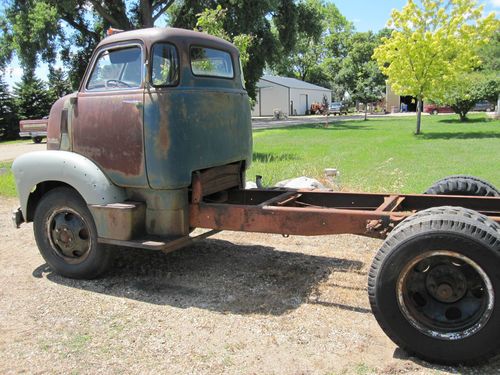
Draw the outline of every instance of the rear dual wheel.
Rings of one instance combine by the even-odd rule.
[[[60,275],[71,278],[90,279],[100,276],[107,268],[110,261],[110,252],[97,242],[97,232],[93,218],[85,202],[77,192],[70,188],[62,187],[52,190],[42,197],[35,211],[34,218],[34,234],[40,253],[52,269]]]
[[[477,196],[500,196],[500,191],[487,181],[476,177],[465,175],[453,175],[439,180],[433,184],[430,188],[426,190],[425,194],[444,195],[454,195]]]
[[[369,296],[372,310],[381,327],[396,344],[407,351],[429,361],[446,364],[472,364],[484,361],[500,352],[500,272],[500,226],[488,218],[476,212],[459,207],[438,207],[422,211],[404,221],[393,230],[376,256],[369,273]]]

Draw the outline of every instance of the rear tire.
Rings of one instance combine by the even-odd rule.
[[[437,109],[433,109],[435,110],[432,110],[431,114],[434,115],[438,115],[439,111]]]
[[[392,231],[377,254],[370,269],[368,288],[370,303],[374,314],[382,329],[397,345],[408,352],[428,361],[445,364],[477,364],[500,353],[500,275],[498,269],[500,262],[500,226],[488,218],[474,211],[458,207],[438,207],[422,211],[404,221]]]
[[[42,141],[42,137],[36,136],[38,137],[33,137],[33,142],[37,144],[41,143]]]
[[[110,252],[97,242],[97,232],[93,218],[85,202],[77,192],[70,188],[62,187],[51,190],[42,197],[36,208],[34,216],[34,233],[37,245],[42,256],[52,269],[57,273],[66,277],[80,279],[90,279],[98,277],[107,269],[110,262]]]
[[[482,179],[476,177],[464,175],[453,175],[437,181],[424,193],[426,194],[441,195],[454,195],[477,196],[500,196],[500,191],[493,186],[492,184]]]

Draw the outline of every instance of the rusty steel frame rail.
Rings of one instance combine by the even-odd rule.
[[[401,221],[417,212],[427,208],[441,206],[458,206],[471,209],[481,213],[500,223],[500,197],[476,197],[462,196],[383,194],[351,193],[307,190],[275,189],[255,189],[249,190],[231,189],[224,192],[222,202],[220,193],[212,200],[210,195],[204,197],[202,184],[195,178],[193,182],[192,197],[190,207],[190,226],[210,229],[270,233],[289,235],[320,235],[348,233],[372,237],[383,238]]]

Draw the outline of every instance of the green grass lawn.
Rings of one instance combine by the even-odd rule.
[[[254,152],[253,163],[247,174],[248,181],[258,174],[263,176],[264,184],[271,185],[280,180],[303,175],[316,178],[324,182],[323,168],[333,167],[339,169],[342,189],[356,191],[418,193],[422,192],[438,179],[453,174],[468,174],[482,177],[500,188],[500,121],[488,120],[484,114],[470,115],[470,121],[460,124],[455,115],[445,116],[424,116],[422,124],[422,135],[414,136],[415,117],[384,117],[375,119],[337,122],[326,128],[322,125],[306,125],[277,129],[254,130]]]
[[[14,177],[10,169],[11,167],[11,162],[5,163],[0,161],[0,196],[16,196],[16,193]]]

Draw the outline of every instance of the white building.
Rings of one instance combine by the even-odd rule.
[[[324,95],[330,104],[331,100],[331,90],[293,78],[265,75],[258,81],[257,86],[256,104],[252,111],[252,116],[256,117],[263,116],[273,116],[275,110],[280,110],[287,115],[304,115],[310,108],[311,104],[315,102],[322,103]]]

